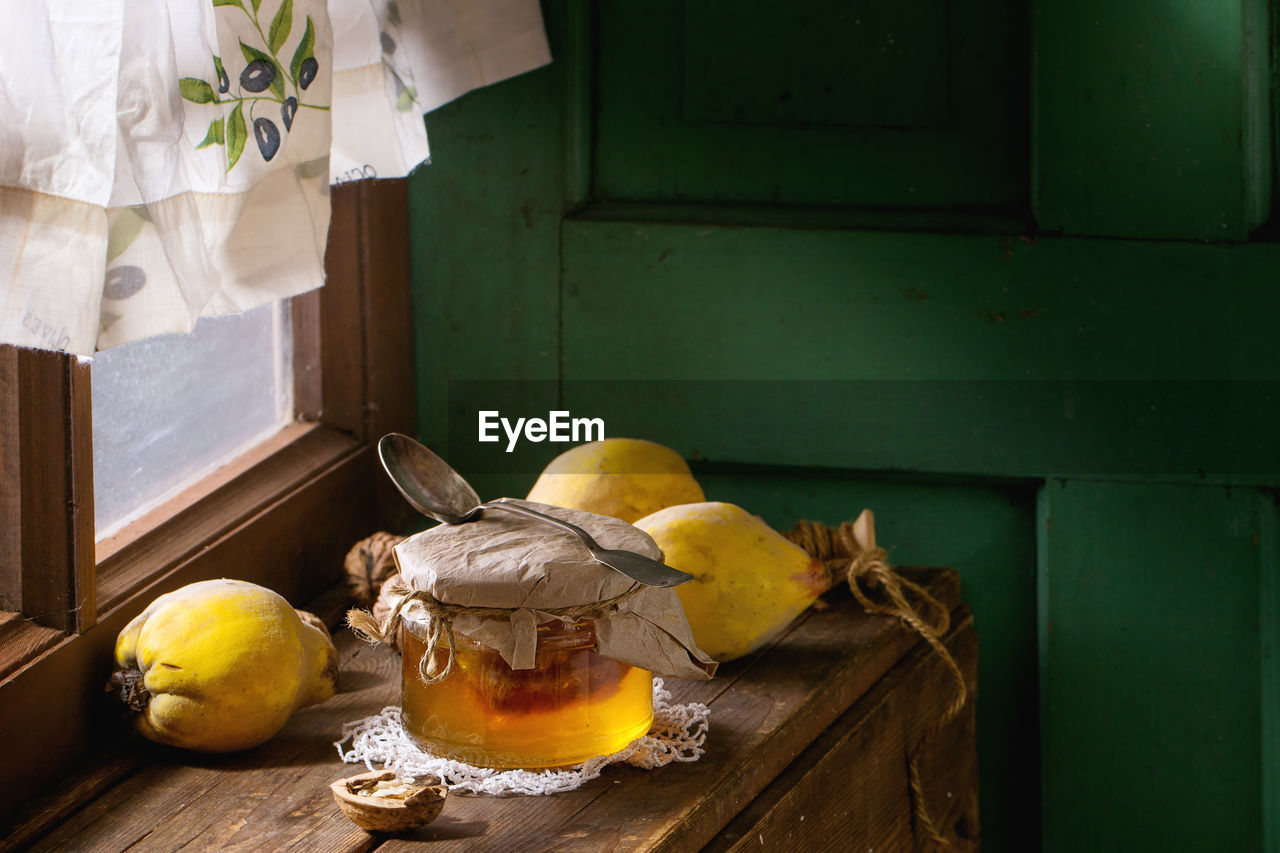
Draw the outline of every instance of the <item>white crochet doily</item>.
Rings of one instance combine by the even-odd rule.
[[[653,678],[654,722],[649,732],[618,752],[593,758],[567,769],[532,771],[483,768],[432,755],[419,749],[403,731],[400,707],[390,705],[377,715],[344,725],[341,741],[334,743],[344,763],[364,763],[370,770],[393,769],[403,778],[437,774],[451,790],[469,793],[496,795],[543,795],[570,791],[599,776],[605,766],[621,762],[648,770],[675,762],[696,762],[703,754],[708,728],[709,708],[701,703],[673,704],[661,678]]]

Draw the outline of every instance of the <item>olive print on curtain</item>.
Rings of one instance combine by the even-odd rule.
[[[537,0],[36,0],[7,8],[8,26],[0,29],[0,342],[83,354],[155,334],[190,331],[199,316],[235,313],[321,285],[331,184],[366,177],[402,177],[429,156],[422,114],[470,90],[540,66],[550,60]]]

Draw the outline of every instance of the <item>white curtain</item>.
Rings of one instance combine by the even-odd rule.
[[[544,65],[551,60],[536,0],[30,0],[6,5],[0,36],[0,343],[83,354],[155,334],[190,331],[199,316],[235,313],[321,285],[331,184],[361,178],[403,176],[429,156],[422,114],[474,88]]]

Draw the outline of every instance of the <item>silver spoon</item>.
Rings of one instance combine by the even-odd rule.
[[[692,575],[674,569],[658,561],[632,551],[603,548],[581,527],[504,499],[482,503],[473,488],[442,459],[416,440],[399,433],[389,433],[378,442],[378,453],[384,468],[403,497],[422,514],[448,524],[455,525],[479,519],[486,509],[498,509],[544,522],[575,535],[584,543],[593,559],[645,585],[663,587],[673,586],[692,580]]]

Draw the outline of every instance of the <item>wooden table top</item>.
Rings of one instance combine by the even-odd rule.
[[[703,702],[712,709],[705,756],[695,763],[675,764],[652,771],[617,765],[574,792],[543,797],[450,796],[438,821],[411,834],[393,838],[365,833],[340,814],[327,787],[332,781],[364,771],[363,766],[342,764],[334,745],[344,725],[399,703],[399,657],[393,651],[360,643],[344,630],[336,638],[343,660],[338,695],[323,704],[298,712],[280,735],[258,749],[232,756],[200,756],[129,739],[143,757],[121,779],[101,784],[102,791],[35,844],[36,850],[195,850],[244,851],[287,850],[395,853],[399,851],[526,850],[696,850],[733,841],[722,830],[804,751],[918,644],[919,639],[892,619],[864,614],[845,590],[827,595],[828,609],[807,611],[774,646],[722,668],[715,679],[704,682],[666,680],[676,702]],[[951,633],[973,626],[960,604],[958,576],[948,569],[908,570],[958,615]]]

